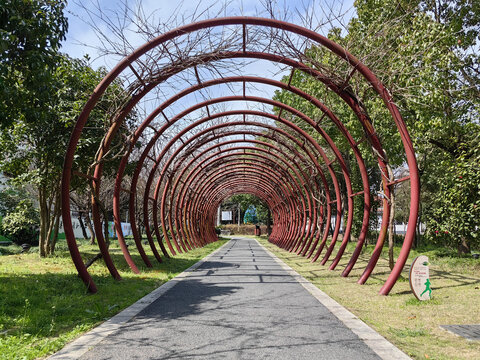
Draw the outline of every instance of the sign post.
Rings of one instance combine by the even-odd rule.
[[[411,289],[416,298],[421,301],[430,300],[432,292],[431,287],[431,283],[429,277],[428,256],[422,255],[415,258],[412,264],[410,269],[409,280]]]

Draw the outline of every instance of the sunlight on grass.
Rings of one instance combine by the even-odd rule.
[[[68,342],[119,312],[195,263],[217,248],[224,244],[227,240],[220,240],[205,247],[164,260],[162,264],[154,263],[153,253],[146,251],[154,265],[153,269],[146,268],[134,246],[130,246],[132,257],[141,270],[139,275],[132,273],[129,269],[119,248],[113,243],[110,250],[114,261],[123,279],[117,282],[110,276],[103,262],[99,259],[89,270],[100,291],[94,295],[88,294],[84,285],[77,275],[65,244],[60,242],[55,257],[42,259],[32,250],[27,254],[19,254],[17,249],[9,247],[8,252],[13,255],[0,255],[0,359],[33,359],[47,355],[59,350]],[[89,245],[85,242],[79,242],[81,254],[84,260],[92,258],[98,251],[98,247]]]
[[[268,242],[264,237],[257,238],[262,244],[299,273],[352,312],[410,356],[416,359],[480,359],[480,341],[467,341],[442,329],[438,325],[449,324],[480,324],[480,261],[469,258],[459,258],[444,249],[425,249],[422,253],[428,256],[431,263],[430,274],[433,292],[432,301],[420,302],[411,293],[408,280],[410,265],[414,257],[421,253],[412,251],[400,281],[395,286],[389,296],[382,296],[377,293],[390,272],[386,254],[383,254],[373,274],[364,286],[356,283],[367,263],[373,249],[371,245],[365,249],[350,276],[346,279],[340,276],[350,257],[354,244],[349,244],[347,252],[335,271],[329,271],[327,266],[322,266],[319,261],[313,264],[307,259],[285,251]]]

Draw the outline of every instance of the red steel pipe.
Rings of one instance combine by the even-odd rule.
[[[229,24],[266,26],[283,29],[311,39],[324,46],[341,58],[345,59],[353,68],[365,78],[383,99],[385,104],[389,110],[399,131],[406,154],[410,173],[411,195],[411,204],[409,220],[409,224],[400,255],[390,275],[379,293],[386,295],[390,291],[403,268],[412,243],[415,231],[416,218],[418,213],[419,191],[418,171],[412,144],[405,125],[389,94],[370,70],[354,57],[339,46],[326,38],[306,29],[277,20],[242,17],[209,20],[185,26],[163,35],[149,42],[127,57],[109,73],[99,85],[82,112],[76,125],[67,151],[62,179],[62,213],[68,245],[72,255],[72,259],[82,279],[93,293],[96,289],[82,261],[75,243],[71,223],[69,198],[68,194],[75,148],[89,114],[102,94],[113,80],[128,66],[139,57],[151,49],[169,40],[186,33],[214,26],[221,26]],[[385,174],[386,164],[386,158],[380,143],[374,132],[370,122],[352,96],[346,91],[332,82],[328,83],[328,79],[318,79],[323,81],[343,99],[356,112],[372,146],[379,155],[378,159],[381,169]],[[110,140],[121,122],[122,114],[111,128],[104,144],[103,153],[107,151]],[[94,175],[97,180],[93,187],[97,197],[102,173],[102,164],[98,163]],[[94,196],[92,209],[95,225],[97,232],[99,227],[98,204]],[[375,250],[364,275],[368,276],[378,260],[379,253]],[[111,273],[115,276],[115,270],[113,263],[109,264],[108,248],[104,257]],[[384,221],[376,248],[384,242],[383,230],[389,223]],[[125,109],[124,114],[129,110],[129,106],[139,100],[141,96],[136,94]],[[383,176],[384,188],[388,197],[388,184],[393,181]],[[100,231],[101,240],[99,243],[102,253],[105,252],[103,238]],[[389,211],[389,205],[384,202],[384,214]],[[150,84],[145,87],[144,94],[149,91]],[[337,202],[341,197],[336,196]]]

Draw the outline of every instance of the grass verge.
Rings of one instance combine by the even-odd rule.
[[[89,270],[100,291],[94,295],[88,294],[84,285],[77,275],[65,244],[60,242],[55,256],[42,260],[33,249],[28,254],[19,254],[20,248],[15,246],[4,247],[2,253],[7,255],[0,256],[0,360],[33,359],[46,356],[57,351],[70,341],[116,314],[195,263],[228,241],[223,239],[199,249],[164,260],[162,264],[156,263],[152,269],[140,266],[143,263],[134,246],[130,246],[132,256],[142,272],[138,276],[130,271],[117,245],[112,244],[109,250],[123,279],[115,282],[101,260],[94,263]],[[79,242],[83,260],[92,258],[98,251],[98,247],[89,245],[85,242]],[[151,261],[155,261],[152,254],[147,251]]]
[[[408,280],[408,273],[412,260],[421,253],[417,251],[412,251],[401,278],[388,296],[382,296],[377,293],[389,274],[388,262],[385,254],[381,257],[373,274],[364,286],[356,283],[363,271],[373,250],[373,245],[365,248],[349,278],[339,276],[350,258],[354,244],[350,244],[343,259],[334,271],[329,271],[327,266],[320,265],[320,261],[313,263],[303,257],[285,251],[268,242],[265,237],[257,238],[262,244],[300,274],[349,310],[411,357],[417,359],[480,359],[480,341],[469,341],[443,330],[438,326],[449,324],[480,324],[480,261],[469,258],[452,257],[442,249],[428,249],[422,253],[430,257],[430,277],[432,285],[432,301],[419,302],[411,293]]]

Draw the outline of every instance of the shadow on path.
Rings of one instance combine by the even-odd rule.
[[[233,240],[208,261],[194,271],[114,333],[84,355],[81,359],[303,359],[379,359],[373,351],[281,267],[252,239]],[[261,266],[255,266],[254,260],[262,257]]]

